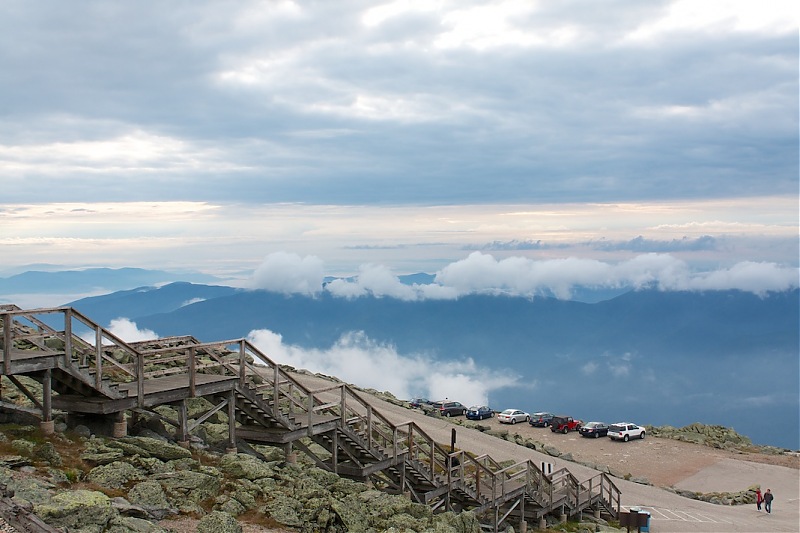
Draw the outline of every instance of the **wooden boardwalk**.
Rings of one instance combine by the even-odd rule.
[[[617,516],[620,509],[620,490],[603,472],[581,483],[565,468],[547,475],[531,460],[503,467],[487,455],[478,456],[437,443],[412,421],[394,425],[356,391],[344,383],[310,391],[245,339],[203,343],[188,335],[128,344],[72,308],[22,310],[12,305],[0,306],[1,377],[8,380],[30,400],[45,432],[53,431],[53,410],[107,422],[114,436],[125,436],[129,418],[148,413],[175,427],[175,440],[187,443],[192,430],[221,410],[228,418],[228,450],[235,451],[239,441],[283,446],[288,455],[299,449],[322,468],[350,478],[372,482],[377,489],[405,495],[438,511],[472,510],[495,532],[507,520],[540,521],[547,514],[573,515],[588,509]],[[213,407],[195,420],[188,417],[187,399],[205,397]],[[160,405],[170,405],[178,413],[177,420],[167,419],[153,410]],[[19,377],[26,376],[41,384],[41,393],[32,392]],[[3,409],[19,408],[2,402]]]

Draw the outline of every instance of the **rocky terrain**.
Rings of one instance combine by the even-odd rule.
[[[344,479],[314,466],[301,455],[287,459],[280,448],[242,445],[236,454],[223,454],[228,428],[223,414],[217,414],[199,428],[189,450],[170,441],[168,430],[154,417],[131,428],[131,436],[118,439],[98,437],[82,426],[69,430],[60,422],[54,435],[44,438],[36,425],[5,424],[0,426],[0,485],[14,495],[6,509],[33,513],[47,525],[67,531],[128,533],[135,532],[199,531],[207,533],[273,531],[393,531],[480,532],[477,519],[469,513],[433,514],[427,506],[416,504],[403,497],[384,494],[367,485]],[[676,487],[683,479],[724,458],[798,468],[798,454],[773,448],[753,446],[748,439],[728,429],[697,424],[683,428],[648,428],[647,440],[618,443],[605,439],[584,439],[576,434],[562,435],[524,424],[500,425],[494,418],[477,423],[454,419],[427,417],[433,425],[463,428],[471,437],[460,437],[465,448],[487,444],[468,439],[501,440],[514,445],[523,457],[526,451],[540,452],[556,460],[608,472],[617,478],[661,487],[683,497],[725,505],[743,505],[753,502],[753,485],[727,491],[699,492]],[[422,415],[390,395],[377,393],[374,402],[400,416]],[[615,530],[602,521],[568,524],[571,531]],[[199,414],[207,409],[203,399],[195,399],[189,409]],[[299,374],[302,379],[317,381],[331,378]],[[175,417],[168,407],[159,407],[165,416]],[[552,518],[549,528],[562,527]],[[11,391],[3,391],[6,402]]]

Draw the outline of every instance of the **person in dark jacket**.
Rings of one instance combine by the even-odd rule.
[[[765,509],[767,513],[771,513],[771,504],[773,500],[773,494],[772,494],[770,489],[767,489],[764,495],[764,503]]]

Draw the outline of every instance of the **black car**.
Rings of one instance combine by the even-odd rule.
[[[442,416],[448,417],[455,416],[460,416],[466,414],[467,409],[462,403],[451,401],[440,401],[438,402],[432,402],[431,406],[433,410],[437,412]]]
[[[595,422],[593,421],[581,426],[578,430],[581,435],[585,437],[595,438],[602,437],[606,437],[608,433],[609,427],[608,425],[602,422]]]
[[[480,420],[493,417],[495,413],[487,406],[471,406],[467,411],[465,415],[467,419],[474,420]]]
[[[552,422],[554,416],[552,413],[544,412],[531,413],[529,422],[531,426],[538,427],[548,427]]]

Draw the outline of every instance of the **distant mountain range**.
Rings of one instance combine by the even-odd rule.
[[[374,342],[391,346],[402,355],[424,354],[434,365],[461,361],[492,373],[518,377],[516,385],[492,390],[489,401],[498,408],[514,406],[529,410],[558,410],[579,417],[613,422],[625,419],[657,425],[683,425],[695,422],[731,426],[761,443],[800,449],[798,420],[800,292],[796,290],[761,297],[740,291],[690,292],[633,291],[593,304],[544,298],[473,295],[453,300],[404,301],[391,298],[338,298],[326,293],[311,297],[176,282],[159,288],[144,288],[74,301],[70,304],[102,324],[121,316],[163,336],[191,334],[204,341],[246,337],[252,330],[267,329],[281,335],[284,343],[308,350],[327,350],[348,332],[362,332]]]
[[[305,354],[302,363],[312,367],[316,357],[328,357],[322,370],[350,372],[339,376],[360,386],[377,387],[393,376],[407,394],[431,395],[436,379],[483,385],[493,408],[517,407],[530,411],[556,411],[580,418],[680,426],[695,422],[731,426],[759,443],[800,449],[800,290],[772,293],[762,297],[739,291],[687,292],[638,291],[597,293],[581,291],[580,301],[471,294],[454,300],[405,301],[387,297],[339,298],[324,290],[317,298],[179,281],[154,288],[166,279],[164,273],[131,269],[97,269],[87,274],[60,273],[55,279],[32,272],[0,280],[0,296],[52,287],[55,294],[71,292],[53,279],[87,288],[93,276],[97,287],[107,277],[132,281],[138,276],[159,281],[68,302],[104,327],[121,316],[162,336],[191,334],[203,341],[241,338],[256,330],[268,330],[281,336],[281,343]],[[374,350],[386,362],[373,367],[359,361],[359,354],[331,349],[353,331],[385,350]],[[403,283],[432,283],[431,275],[418,274],[402,278]],[[422,364],[431,367],[415,374],[404,368]]]
[[[94,291],[101,289],[109,292],[134,287],[180,281],[203,283],[210,283],[216,281],[216,277],[198,273],[180,273],[134,268],[88,268],[84,269],[51,271],[39,270],[26,271],[0,279],[0,295],[11,294],[76,294]]]

